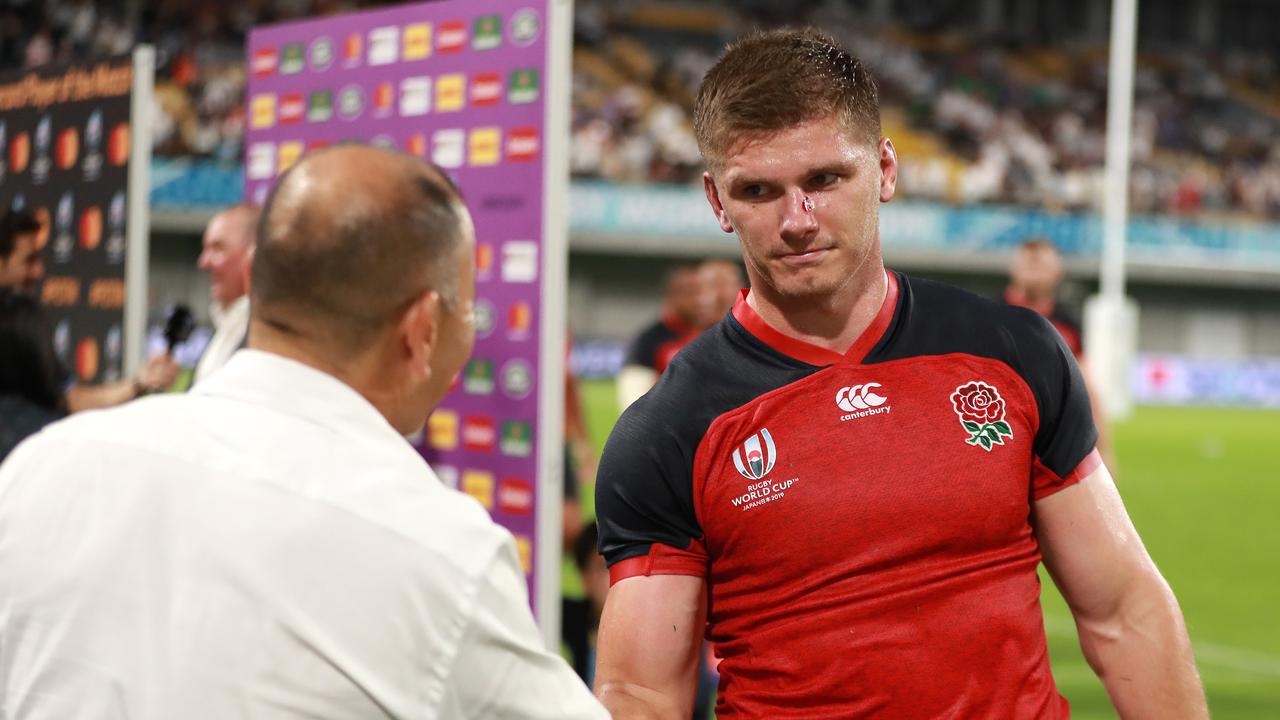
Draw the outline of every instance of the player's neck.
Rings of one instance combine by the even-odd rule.
[[[843,355],[872,323],[882,307],[888,288],[888,282],[882,262],[867,262],[867,267],[855,275],[846,286],[824,299],[805,298],[799,299],[779,297],[763,283],[754,286],[748,295],[747,302],[769,326],[789,337]]]

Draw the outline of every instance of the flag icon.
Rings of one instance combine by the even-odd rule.
[[[464,449],[480,452],[490,452],[495,449],[497,443],[495,423],[491,417],[477,415],[465,417],[462,428],[462,442]]]
[[[405,78],[400,85],[400,115],[406,117],[426,115],[430,110],[431,100],[431,78],[425,76]]]
[[[382,82],[375,87],[373,109],[375,114],[379,116],[385,116],[391,113],[394,102],[395,94],[391,82]]]
[[[249,146],[248,152],[247,173],[250,180],[258,180],[269,179],[275,176],[275,146],[271,143],[254,143]]]
[[[500,449],[503,454],[515,457],[529,457],[532,453],[532,432],[530,423],[519,421],[504,421],[502,427]]]
[[[502,20],[500,15],[487,15],[476,18],[473,27],[472,48],[476,50],[487,50],[496,48],[501,44],[502,30]]]
[[[494,263],[495,256],[493,246],[488,243],[477,243],[476,248],[476,266],[478,279],[484,279],[488,277],[492,270]]]
[[[490,166],[497,165],[500,159],[501,132],[497,127],[472,128],[469,138],[469,166]]]
[[[375,28],[369,34],[369,53],[368,62],[370,66],[375,66],[391,64],[396,62],[399,49],[399,28],[395,26]]]
[[[465,393],[476,395],[491,395],[494,390],[495,380],[494,367],[492,361],[483,359],[473,359],[468,363],[464,372],[463,389]]]
[[[527,68],[512,71],[509,79],[508,100],[511,104],[525,104],[537,101],[539,96],[539,74],[537,68]]]
[[[500,73],[479,73],[472,77],[471,94],[471,104],[478,107],[497,105],[500,101],[502,92],[502,81]]]
[[[465,47],[467,39],[466,24],[461,21],[448,21],[440,24],[438,32],[437,45],[437,50],[442,53],[454,53],[459,52]]]
[[[462,74],[445,74],[436,78],[436,94],[435,103],[437,112],[445,112],[461,110],[465,104],[466,77]]]
[[[343,61],[345,66],[352,67],[359,65],[363,52],[363,37],[358,33],[352,33],[347,36],[343,45]]]
[[[492,509],[494,505],[494,476],[487,472],[476,470],[464,470],[462,476],[461,487],[464,492],[477,500],[487,509]]]
[[[465,159],[465,135],[463,129],[447,129],[438,131],[433,134],[432,154],[431,158],[433,163],[443,168],[454,169],[462,167]]]
[[[303,143],[294,141],[282,143],[279,147],[278,154],[277,173],[282,173],[289,169],[301,156],[303,151]]]
[[[458,415],[454,412],[446,410],[438,409],[429,416],[428,423],[428,442],[431,447],[438,450],[451,450],[456,448],[458,444]]]
[[[268,47],[255,50],[252,57],[251,66],[252,75],[259,78],[271,76],[276,71],[277,65],[277,55],[275,47]]]
[[[538,154],[540,145],[537,128],[515,128],[510,131],[507,144],[507,158],[512,161],[529,161],[535,159]]]
[[[532,323],[532,310],[530,304],[521,300],[509,306],[507,319],[509,334],[514,339],[527,339]]]
[[[403,33],[403,49],[402,56],[404,60],[414,60],[426,58],[431,55],[431,23],[416,23],[405,25]]]
[[[504,477],[498,487],[497,494],[497,503],[500,510],[510,514],[528,515],[533,511],[534,497],[533,486],[529,481],[517,478]]]
[[[324,122],[330,120],[333,114],[333,102],[332,91],[327,89],[313,91],[309,96],[308,103],[307,118],[309,122]]]
[[[275,123],[275,94],[264,94],[253,97],[251,101],[251,128],[260,129],[272,127]]]
[[[406,151],[410,154],[420,158],[425,158],[427,153],[426,140],[424,135],[420,133],[415,133],[409,137],[406,143]]]
[[[303,43],[290,43],[283,46],[280,59],[279,72],[282,74],[295,74],[302,71],[304,67],[305,49]]]
[[[279,117],[281,124],[295,124],[299,122],[303,119],[306,107],[302,93],[288,93],[281,96],[280,100]]]

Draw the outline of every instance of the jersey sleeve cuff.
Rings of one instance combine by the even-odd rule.
[[[707,573],[707,557],[700,541],[694,540],[688,549],[684,550],[656,543],[651,545],[647,554],[623,559],[613,564],[609,569],[611,586],[624,579],[639,576],[666,575],[684,575],[698,577],[705,577]]]
[[[1079,482],[1097,469],[1102,463],[1102,458],[1096,447],[1080,461],[1075,468],[1064,476],[1059,476],[1043,464],[1037,456],[1034,460],[1032,475],[1033,489],[1033,498],[1038,501]]]

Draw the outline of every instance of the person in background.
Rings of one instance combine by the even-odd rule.
[[[0,288],[0,464],[19,442],[66,415],[66,399],[59,381],[59,370],[51,339],[53,335],[39,304],[32,296]]]
[[[38,240],[42,225],[34,215],[25,211],[9,209],[0,218],[0,287],[27,293],[35,293],[45,274],[45,269],[40,245]]]
[[[248,290],[250,268],[260,211],[256,204],[242,203],[226,209],[216,215],[207,227],[202,240],[202,252],[198,260],[198,267],[209,274],[212,298],[210,315],[215,331],[196,366],[193,382],[199,382],[215,370],[223,366],[235,351],[245,346],[250,316]]]
[[[624,410],[653,386],[677,351],[698,335],[699,284],[696,265],[679,265],[669,271],[665,279],[664,302],[661,316],[641,331],[631,343],[616,382],[619,410]]]
[[[714,325],[724,318],[732,308],[740,292],[746,286],[740,264],[727,260],[713,259],[702,262],[696,269],[697,288],[696,325],[701,331]]]
[[[1003,301],[1009,305],[1032,309],[1044,317],[1057,331],[1078,362],[1086,382],[1095,423],[1098,429],[1098,449],[1109,469],[1116,467],[1111,447],[1109,428],[1097,384],[1084,352],[1082,326],[1079,318],[1060,302],[1059,291],[1065,276],[1065,270],[1061,252],[1049,239],[1034,237],[1022,242],[1014,251],[1009,268],[1010,281],[1002,296]]]
[[[63,421],[21,444],[0,470],[0,715],[5,717],[154,719],[255,717],[402,718],[504,717],[555,720],[609,717],[563,659],[547,651],[534,620],[514,540],[477,501],[444,485],[405,437],[419,431],[470,354],[474,340],[474,225],[455,188],[441,171],[405,154],[348,144],[310,153],[280,178],[266,202],[253,267],[249,347],[193,389]]]
[[[0,288],[26,293],[35,293],[45,275],[45,269],[39,235],[44,228],[34,215],[25,211],[9,209],[0,218]],[[115,382],[96,385],[75,384],[69,371],[59,362],[58,375],[65,392],[67,410],[73,412],[112,407],[144,395],[165,390],[173,384],[181,369],[169,354],[163,353],[152,358],[146,363],[136,377]]]

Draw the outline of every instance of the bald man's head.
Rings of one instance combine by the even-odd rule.
[[[441,172],[412,157],[386,150],[349,144],[309,154],[283,176],[269,196],[261,219],[253,264],[252,309],[254,318],[280,331],[334,351],[336,357],[358,353],[394,321],[406,306],[425,293],[435,291],[447,309],[461,304],[460,265],[470,257],[473,231],[471,220],[454,187]]]

